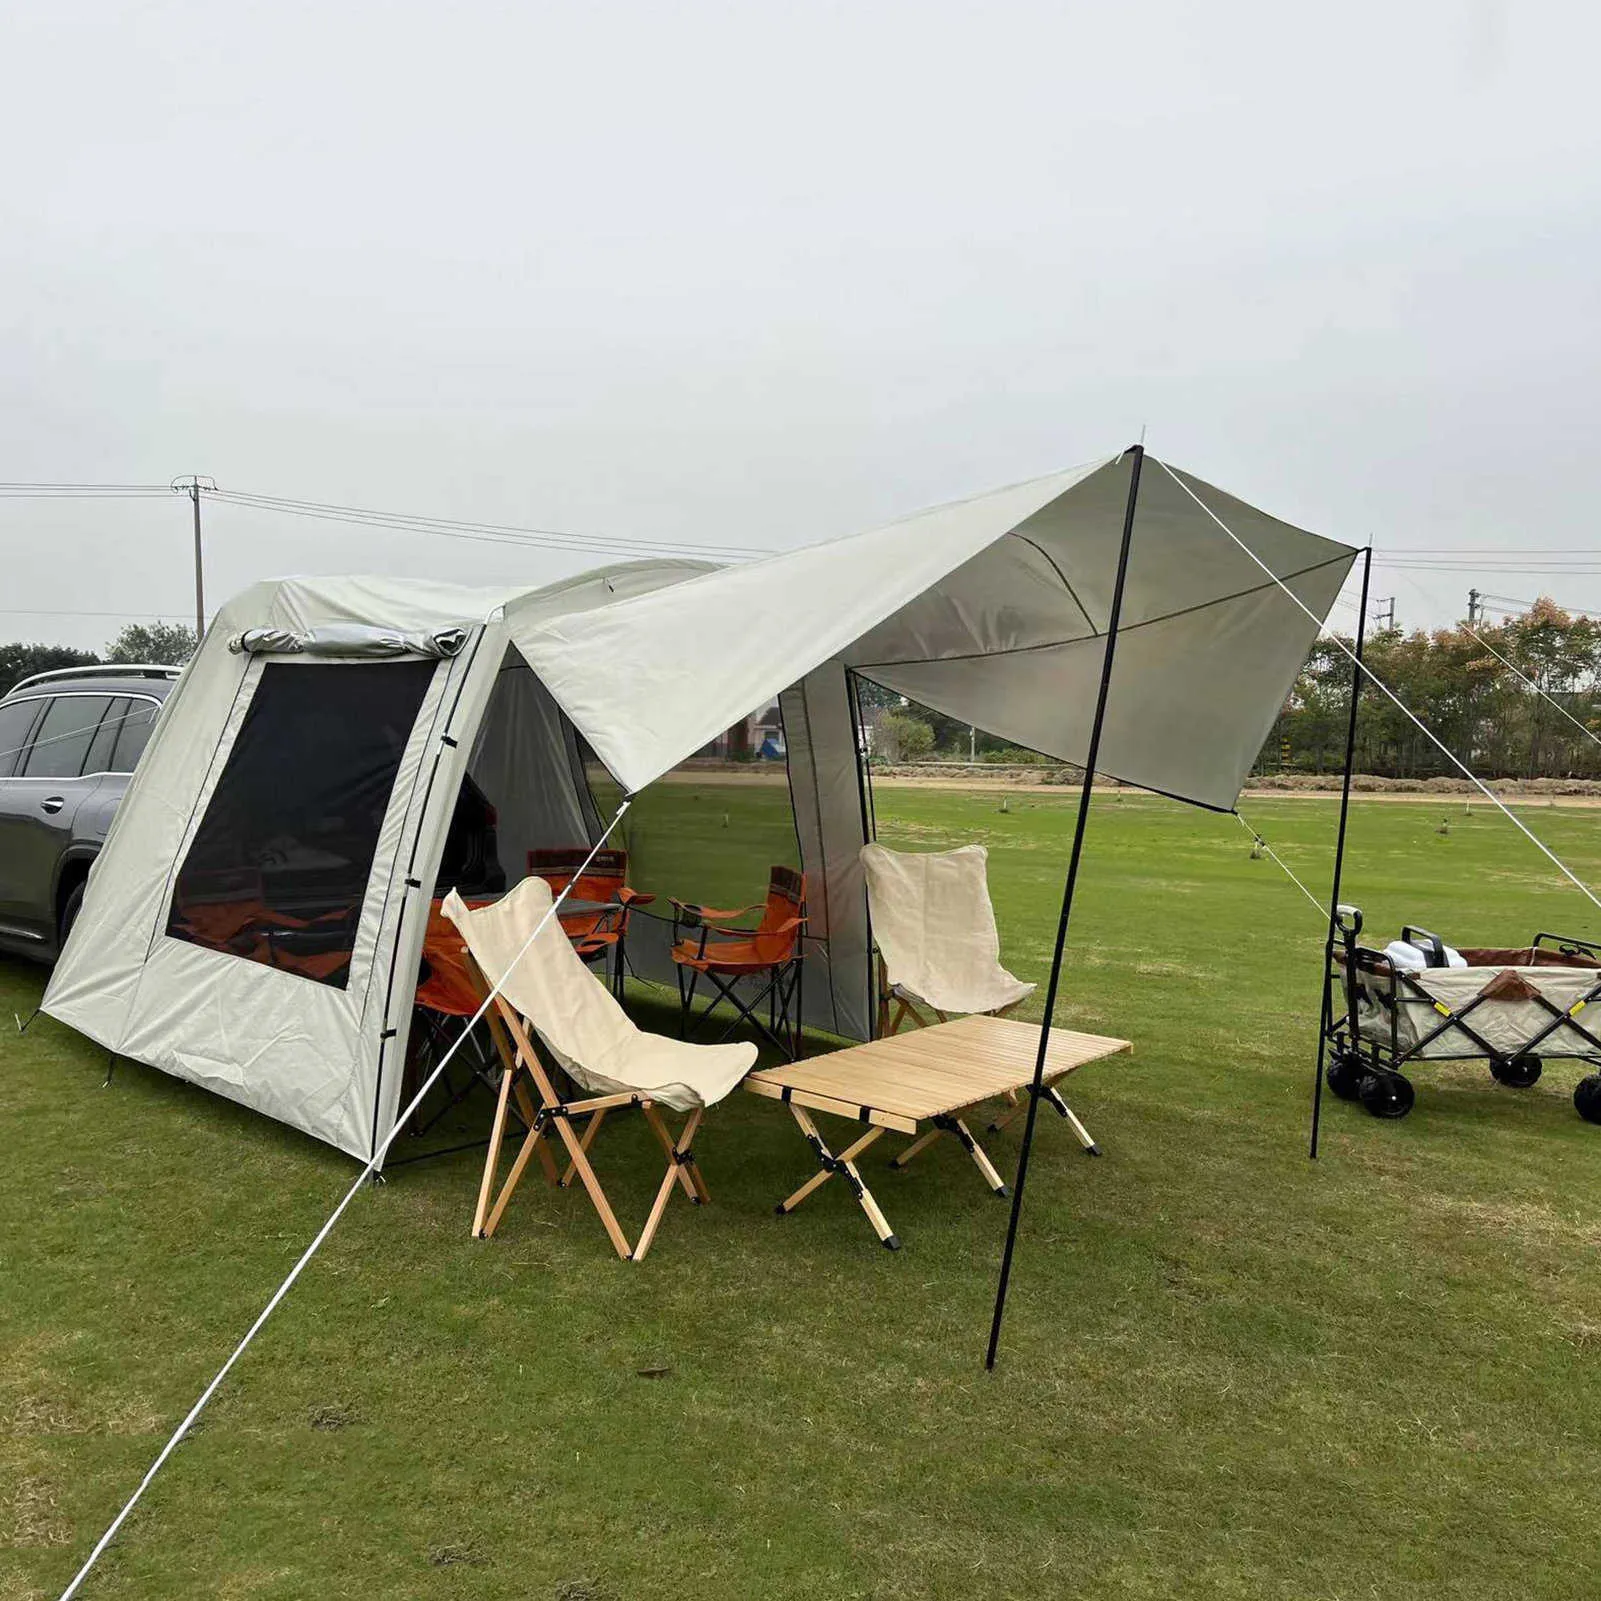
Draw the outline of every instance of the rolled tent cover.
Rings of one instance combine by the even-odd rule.
[[[1065,761],[1086,760],[1134,456],[1120,457],[924,512],[886,527],[711,574],[592,613],[508,625],[513,641],[620,782],[634,792],[828,659],[936,710]],[[1099,770],[1131,783],[1214,808],[1230,809],[1317,633],[1317,624],[1275,583],[1275,575],[1318,620],[1326,617],[1357,552],[1277,520],[1202,481],[1148,458],[1142,476]]]
[[[468,638],[468,629],[458,626],[423,632],[348,623],[304,631],[278,627],[251,628],[230,637],[228,643],[231,652],[249,654],[305,654],[323,656],[391,658],[410,654],[440,659],[457,655]]]

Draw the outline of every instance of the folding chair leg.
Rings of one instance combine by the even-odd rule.
[[[692,1157],[687,1161],[695,1134],[703,1116],[703,1109],[698,1107],[690,1114],[682,1134],[669,1147],[669,1165],[660,1185],[652,1208],[632,1255],[634,1261],[641,1261],[649,1249],[668,1201],[686,1166],[693,1166]]]
[[[880,1241],[890,1250],[900,1249],[900,1243],[857,1169],[853,1159],[886,1132],[882,1127],[872,1127],[837,1157],[830,1151],[812,1119],[802,1108],[791,1103],[790,1110],[819,1163],[820,1171],[775,1208],[780,1216],[792,1211],[808,1196],[837,1173],[845,1177]]]
[[[526,1086],[519,1077],[514,1078],[513,1091],[525,1123],[525,1138],[531,1139],[538,1124],[536,1108]],[[557,1167],[546,1141],[542,1139],[536,1142],[536,1153],[540,1160],[547,1182],[554,1185],[558,1182]]]
[[[570,1129],[570,1118],[563,1116],[553,1120],[583,1183],[619,1256],[627,1261],[634,1253],[619,1224],[589,1161],[578,1136]]]
[[[482,1230],[483,1238],[492,1237],[517,1185],[536,1150],[542,1150],[545,1134],[545,1125],[537,1121],[532,1130],[527,1134],[497,1199]]]
[[[580,1141],[580,1147],[587,1154],[609,1109],[604,1107],[591,1114]],[[558,1182],[558,1188],[569,1188],[574,1175],[575,1163],[569,1162]]]
[[[680,1162],[674,1158],[675,1142],[661,1114],[653,1104],[646,1104],[641,1110],[676,1169],[683,1189],[693,1204],[702,1204],[710,1200],[709,1191],[691,1152],[688,1160]]]
[[[472,1225],[472,1237],[477,1238],[487,1237],[485,1223],[503,1139],[508,1103],[510,1099],[515,1073],[509,1068],[504,1071],[498,1097],[492,1129]]]

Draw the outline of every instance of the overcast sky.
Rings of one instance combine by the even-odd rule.
[[[0,19],[0,480],[145,483],[199,470],[229,489],[607,535],[778,548],[868,526],[920,506],[1110,453],[1147,430],[1151,449],[1312,530],[1394,552],[1475,549],[1471,572],[1376,572],[1404,624],[1459,616],[1468,586],[1601,609],[1601,573],[1494,572],[1488,552],[1598,548],[1597,381],[1601,344],[1601,122],[1594,107],[1601,11],[1579,3],[1191,4],[594,4],[91,4],[54,0]],[[186,503],[0,500],[0,635],[98,645],[122,619],[53,613],[192,613]],[[594,561],[216,506],[207,509],[208,592],[214,603],[257,577],[290,572],[374,571],[537,583]]]

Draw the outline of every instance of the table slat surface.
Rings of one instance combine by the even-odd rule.
[[[1032,1081],[1040,1031],[1039,1026],[1013,1019],[973,1016],[921,1029],[916,1029],[806,1060],[751,1073],[746,1086],[769,1096],[788,1088],[799,1094],[815,1094],[855,1106],[868,1106],[901,1118],[920,1120],[960,1110],[982,1100],[1025,1088]],[[1047,1082],[1089,1063],[1132,1050],[1129,1040],[1053,1028],[1047,1053],[1045,1078]]]

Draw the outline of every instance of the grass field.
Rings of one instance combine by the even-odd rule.
[[[1133,796],[1098,803],[1069,960],[1064,1021],[1131,1036],[1136,1054],[1080,1076],[1070,1096],[1107,1154],[1087,1161],[1062,1124],[1042,1121],[1000,1370],[980,1370],[1006,1213],[952,1145],[893,1175],[875,1158],[875,1186],[907,1248],[884,1253],[845,1193],[826,1193],[781,1222],[771,1204],[807,1171],[806,1153],[779,1107],[743,1094],[717,1110],[700,1147],[715,1206],[673,1209],[646,1264],[618,1264],[582,1196],[526,1187],[490,1246],[467,1238],[478,1160],[471,1153],[404,1170],[363,1196],[155,1486],[86,1591],[92,1597],[759,1598],[1594,1597],[1601,1575],[1593,1528],[1601,1481],[1601,1134],[1571,1109],[1577,1065],[1555,1063],[1532,1091],[1503,1090],[1476,1064],[1419,1070],[1416,1112],[1396,1124],[1326,1101],[1324,1160],[1304,1158],[1322,928],[1314,911],[1230,819]],[[122,1065],[106,1090],[104,1053],[51,1022],[0,1043],[0,1599],[55,1595],[349,1181],[348,1160],[148,1069]],[[1347,889],[1381,939],[1410,918],[1464,943],[1515,943],[1539,928],[1601,936],[1601,921],[1502,820],[1458,803],[1356,806]],[[1073,812],[1069,796],[880,793],[880,834],[915,848],[985,840],[1008,965],[1037,978],[1047,962]],[[1315,889],[1326,883],[1334,809],[1320,800],[1258,801],[1247,813]],[[1601,883],[1601,816],[1541,807],[1525,815],[1583,877]],[[659,1165],[635,1130],[600,1145],[632,1220]],[[33,1008],[43,975],[0,964],[0,1015]]]

